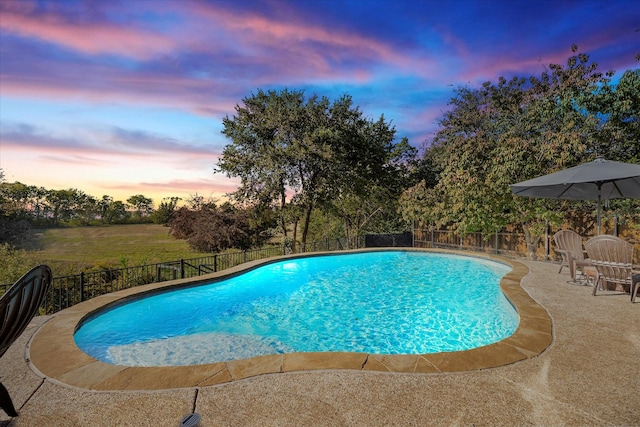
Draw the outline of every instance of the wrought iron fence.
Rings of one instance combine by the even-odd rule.
[[[472,233],[462,236],[457,231],[447,230],[439,230],[432,228],[415,228],[414,233],[414,247],[466,250],[489,253],[515,258],[529,258],[529,251],[526,243],[525,234],[521,232],[509,231],[497,232],[491,235],[484,235],[480,233]],[[560,261],[561,255],[555,252],[555,244],[553,240],[553,234],[560,229],[549,228],[536,244],[535,248],[535,254],[538,260],[553,261]],[[619,236],[640,248],[640,236],[634,227],[617,227],[611,231],[613,235]],[[634,252],[634,265],[640,263],[640,250]],[[582,234],[585,241],[594,236],[587,234]]]
[[[283,245],[276,245],[253,250],[214,254],[210,256],[123,268],[84,272],[75,275],[55,277],[41,309],[41,314],[51,314],[100,295],[140,285],[182,278],[188,278],[223,270],[251,261],[291,253],[292,247]],[[413,244],[404,242],[412,235],[388,235],[370,236],[367,244],[364,236],[352,238],[329,239],[309,243],[295,248],[298,253],[309,253],[323,251],[336,251],[373,246],[380,246],[374,242],[384,242],[388,246],[409,246],[427,248],[441,248],[492,253],[514,258],[527,258],[528,253],[524,234],[515,232],[499,232],[487,237],[479,233],[471,233],[463,236],[452,230],[415,229],[413,235]],[[558,260],[559,256],[553,250],[552,238],[548,232],[540,241],[535,249],[539,260]],[[0,285],[1,296],[12,284]],[[632,243],[636,244],[635,240],[631,239]]]
[[[129,267],[82,272],[74,275],[54,277],[45,299],[41,308],[41,314],[51,314],[100,295],[141,285],[177,279],[196,277],[205,274],[224,270],[247,262],[286,254],[291,252],[289,247],[282,245],[274,245],[252,250],[214,254],[210,256]],[[342,238],[309,243],[299,248],[301,252],[335,251],[363,247],[363,239],[357,239],[348,241]],[[4,293],[12,284],[0,285],[0,296]]]
[[[462,236],[457,231],[447,230],[425,229],[414,229],[414,247],[451,249],[460,250],[466,250],[489,253],[517,258],[527,256],[527,248],[524,234],[515,232],[497,232],[490,236],[487,236],[480,233],[472,233]],[[536,249],[536,254],[542,259],[547,259],[556,256],[549,251],[549,237],[545,236]]]

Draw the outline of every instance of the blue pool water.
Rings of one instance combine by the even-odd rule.
[[[500,278],[510,271],[510,267],[491,261],[470,257],[421,252],[385,251],[297,258],[266,265],[235,277],[208,284],[158,293],[104,310],[84,322],[75,333],[75,342],[86,353],[105,362],[130,366],[158,366],[202,364],[285,352],[338,351],[363,352],[374,354],[420,354],[470,349],[496,342],[513,334],[518,326],[518,315],[499,289]]]

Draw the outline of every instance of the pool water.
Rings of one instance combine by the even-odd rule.
[[[518,314],[500,290],[499,281],[511,268],[506,265],[478,258],[445,254],[406,251],[385,251],[295,258],[268,264],[234,277],[208,284],[162,292],[124,303],[102,311],[83,322],[74,335],[76,344],[89,355],[105,362],[129,366],[170,366],[212,363],[276,353],[345,351],[375,354],[421,354],[471,349],[502,340],[514,333],[518,325]]]

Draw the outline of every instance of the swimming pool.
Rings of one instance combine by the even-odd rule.
[[[464,351],[418,354],[401,354],[383,355],[349,352],[302,352],[275,354],[203,365],[147,367],[114,365],[92,357],[78,348],[74,340],[75,331],[85,322],[100,312],[130,301],[170,290],[202,285],[207,283],[229,279],[262,266],[272,264],[274,259],[253,261],[225,270],[204,276],[140,286],[103,295],[63,310],[45,321],[34,334],[27,347],[27,361],[37,375],[78,388],[104,391],[157,390],[214,386],[264,375],[333,370],[345,370],[353,372],[387,372],[410,374],[438,374],[495,368],[535,358],[548,348],[553,341],[553,322],[546,309],[538,304],[520,284],[530,270],[526,265],[516,260],[492,255],[436,249],[405,249],[415,252],[457,254],[496,261],[512,268],[500,281],[500,288],[517,311],[519,318],[519,326],[513,335],[492,344]],[[280,257],[277,261],[305,258],[309,254]],[[376,249],[362,249],[343,253],[371,253]]]
[[[467,350],[497,342],[513,334],[518,326],[518,315],[499,287],[500,279],[512,269],[503,263],[467,256],[409,251],[377,251],[362,253],[305,257],[274,262],[221,281],[159,293],[117,305],[89,316],[81,323],[74,336],[76,344],[89,355],[107,363],[128,366],[175,366],[214,363],[271,354],[302,352],[354,352],[374,354],[423,354]]]

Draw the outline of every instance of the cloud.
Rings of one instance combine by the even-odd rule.
[[[382,38],[363,34],[356,29],[318,22],[303,13],[304,9],[279,1],[271,12],[247,10],[241,11],[229,9],[219,3],[187,2],[191,15],[206,19],[209,23],[209,27],[228,35],[226,40],[233,40],[235,54],[240,57],[258,58],[259,69],[267,69],[266,79],[276,72],[285,78],[320,79],[330,79],[363,83],[370,81],[376,77],[375,69],[379,66],[391,65],[397,70],[403,70],[408,73],[434,71],[434,62],[427,53],[417,56],[403,45],[395,43],[392,38]]]
[[[3,31],[23,37],[36,39],[47,44],[55,44],[84,54],[105,54],[125,56],[140,60],[173,50],[176,44],[172,38],[154,31],[141,28],[134,28],[128,25],[115,23],[104,19],[103,13],[91,15],[93,5],[81,2],[68,7],[61,3],[54,7],[41,7],[36,3],[28,2],[2,1],[0,5],[2,16],[0,27]]]
[[[199,146],[145,131],[125,129],[118,127],[99,128],[83,127],[74,130],[75,137],[63,136],[53,136],[47,129],[24,123],[9,123],[3,122],[0,128],[0,143],[4,149],[18,149],[22,151],[29,150],[42,151],[46,149],[46,153],[69,154],[80,160],[84,156],[97,156],[112,155],[129,157],[161,157],[174,156],[179,152],[181,156],[216,157],[221,153],[214,145]],[[51,156],[52,160],[58,158]]]
[[[157,198],[170,197],[176,194],[184,200],[190,195],[200,194],[206,197],[222,198],[227,194],[237,190],[238,185],[235,181],[227,180],[227,181],[211,179],[190,180],[174,180],[153,182],[115,183],[113,181],[98,183],[94,183],[108,191],[127,192],[133,194],[147,193],[160,194]]]
[[[154,9],[143,10],[148,2],[134,3],[137,7],[120,10],[128,19],[113,20],[115,9],[122,4],[101,3],[88,12],[85,4],[80,11],[55,7],[25,11],[8,10],[1,28],[6,35],[22,37],[12,42],[23,44],[19,50],[4,50],[3,56],[22,60],[10,61],[1,76],[4,92],[16,95],[62,97],[81,96],[92,102],[114,101],[160,103],[209,114],[229,111],[241,96],[258,86],[299,84],[310,79],[365,84],[376,78],[376,68],[390,66],[410,73],[432,69],[432,61],[417,60],[392,42],[362,35],[356,32],[313,23],[296,9],[283,3],[277,3],[278,18],[259,14],[250,8],[240,13],[229,8],[231,3],[185,2],[160,2],[160,13]],[[168,27],[158,31],[142,17],[154,13],[161,15]],[[43,43],[65,49],[61,52],[43,47]],[[122,61],[120,56],[134,61]]]
[[[2,122],[0,128],[0,143],[3,148],[38,149],[46,149],[55,148],[61,151],[73,152],[77,149],[86,147],[86,144],[79,139],[71,137],[67,138],[60,138],[52,136],[36,126],[24,123],[10,123]]]
[[[46,154],[42,154],[38,157],[46,164],[51,164],[59,166],[79,166],[102,167],[106,167],[115,164],[115,162],[104,158],[100,158],[77,155],[73,154],[65,156]]]
[[[130,72],[111,67],[92,65],[77,66],[71,63],[52,63],[49,68],[47,58],[40,58],[40,67],[49,69],[49,73],[43,73],[25,64],[5,69],[0,76],[0,84],[3,96],[10,96],[24,98],[48,98],[54,100],[81,100],[85,102],[97,104],[128,104],[159,107],[188,111],[203,116],[222,116],[233,109],[234,104],[241,96],[236,87],[229,87],[214,80],[198,80],[176,75],[161,75],[156,72]]]
[[[475,84],[503,75],[539,73],[550,62],[565,63],[571,43],[576,42],[607,69],[626,63],[621,57],[633,58],[640,34],[629,30],[630,25],[637,27],[638,14],[620,7],[621,2],[585,2],[578,9],[555,2],[545,2],[545,7],[517,2],[508,7],[499,2],[464,2],[464,8],[424,2],[374,2],[365,8],[358,2],[346,2],[336,9],[312,2],[159,1],[62,2],[58,1],[26,1],[0,1],[0,52],[3,58],[0,82],[1,96],[38,100],[43,99],[65,102],[123,105],[180,110],[192,114],[220,118],[235,111],[233,106],[258,88],[308,87],[323,95],[333,96],[348,92],[364,100],[367,110],[383,111],[412,134],[420,132],[419,125],[431,126],[433,109],[446,109],[442,90],[446,85]],[[169,148],[182,142],[166,140],[161,136],[114,128],[87,133],[88,140],[116,151],[127,148],[132,155],[156,146]],[[88,145],[74,136],[61,141],[63,146]],[[47,146],[49,136],[44,133],[29,137]],[[589,23],[599,16],[597,32]]]

